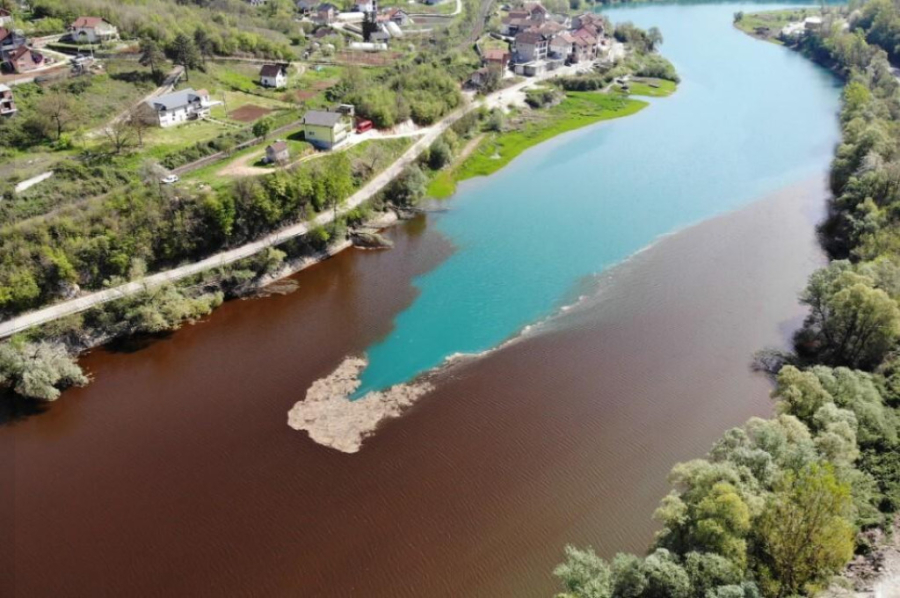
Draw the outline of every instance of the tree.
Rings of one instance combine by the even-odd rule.
[[[831,576],[839,572],[853,555],[854,539],[854,528],[851,523],[852,501],[849,485],[838,480],[829,466],[813,464],[799,473],[787,472],[777,485],[763,512],[759,526],[759,537],[764,559],[759,572],[767,593],[778,598],[800,594],[812,593],[823,586]]]
[[[25,397],[52,401],[59,397],[61,388],[74,385],[82,386],[89,382],[80,368],[62,344],[43,342],[35,343],[14,339],[0,345],[0,386],[10,386],[16,394]]]
[[[138,108],[131,111],[126,118],[125,121],[137,138],[139,146],[143,147],[146,131],[152,127],[151,123],[147,117]]]
[[[273,128],[273,124],[272,119],[264,118],[259,120],[254,124],[252,128],[252,132],[255,137],[262,138],[266,138]]]
[[[178,34],[169,47],[169,53],[173,60],[174,64],[182,66],[185,71],[185,79],[189,80],[189,70],[197,68],[201,65],[201,57],[193,40],[183,34]]]
[[[127,146],[133,143],[135,132],[128,119],[124,118],[122,119],[116,119],[104,128],[104,134],[112,146],[116,154],[120,154]]]
[[[205,29],[198,27],[194,32],[194,42],[203,63],[209,57],[213,56],[213,51],[214,45],[213,41],[209,36]]]
[[[571,546],[565,546],[566,561],[554,570],[554,575],[559,578],[566,592],[558,594],[556,598],[610,598],[612,590],[612,583],[610,567],[607,563],[597,556],[593,549],[581,550]]]
[[[900,337],[900,309],[884,290],[875,287],[876,283],[872,278],[855,272],[852,265],[845,261],[837,261],[813,274],[806,289],[801,296],[801,302],[809,306],[811,310],[795,340],[799,351],[803,354],[811,355],[828,365],[846,365],[856,368],[875,367],[895,345]]]
[[[138,62],[143,66],[149,67],[153,76],[156,81],[161,81],[162,77],[162,67],[166,61],[165,53],[161,49],[156,41],[149,38],[140,41],[140,48],[141,54]]]
[[[439,170],[450,163],[453,158],[452,151],[449,145],[442,139],[439,139],[434,142],[429,150],[428,157],[428,164],[431,169],[435,170]]]
[[[54,88],[39,101],[37,111],[42,114],[48,119],[55,133],[55,137],[58,142],[61,138],[63,133],[71,128],[79,119],[81,115],[77,105],[72,96],[64,92],[58,88]]]

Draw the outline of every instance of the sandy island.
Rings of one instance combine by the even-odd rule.
[[[288,413],[288,425],[297,430],[306,430],[313,441],[346,453],[355,453],[360,450],[363,440],[373,434],[379,423],[383,420],[400,416],[403,410],[433,388],[427,383],[399,384],[384,391],[370,392],[360,399],[351,401],[349,397],[357,390],[360,384],[359,375],[368,364],[366,359],[359,357],[349,357],[342,362],[332,374],[313,383],[307,392],[305,400],[297,402]]]

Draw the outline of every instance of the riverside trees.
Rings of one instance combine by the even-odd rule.
[[[843,138],[832,165],[831,184],[834,194],[829,221],[823,226],[823,242],[836,261],[813,274],[800,298],[810,312],[796,338],[796,352],[778,372],[774,394],[778,415],[773,420],[752,419],[744,426],[727,432],[705,458],[676,466],[671,475],[673,489],[655,514],[663,525],[648,557],[619,556],[607,563],[588,550],[566,549],[566,562],[555,570],[565,590],[559,598],[632,598],[658,595],[640,570],[666,562],[673,580],[686,575],[690,586],[685,595],[677,582],[665,595],[704,598],[779,598],[812,594],[826,586],[854,554],[856,530],[892,521],[900,505],[900,391],[900,156],[899,152],[900,85],[892,73],[887,56],[896,57],[900,8],[886,0],[872,0],[852,15],[842,8],[827,16],[823,30],[805,35],[799,44],[810,56],[847,76],[841,119]],[[633,37],[626,26],[617,32],[618,36]],[[849,27],[843,27],[839,18],[849,19]]]

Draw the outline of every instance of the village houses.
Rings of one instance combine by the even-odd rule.
[[[306,113],[302,120],[302,128],[305,140],[319,149],[331,149],[343,142],[352,132],[352,119],[340,111],[329,111],[311,110]]]
[[[143,106],[143,111],[161,127],[165,128],[178,125],[191,120],[195,120],[209,116],[212,107],[222,103],[217,101],[211,101],[206,90],[197,91],[189,88],[151,99],[146,101]]]
[[[511,63],[517,75],[534,76],[557,68],[563,64],[572,64],[596,59],[604,47],[604,20],[598,15],[587,13],[569,20],[568,16],[551,14],[540,3],[526,3],[523,7],[510,10],[501,23],[500,33],[510,39],[512,48]]]
[[[334,4],[326,3],[322,3],[317,6],[312,17],[313,21],[322,24],[329,24],[335,21],[340,11]]]
[[[6,117],[11,116],[16,113],[17,109],[14,100],[12,91],[7,85],[0,84],[0,117]]]
[[[282,88],[286,86],[288,73],[288,65],[283,63],[277,64],[266,64],[261,67],[260,74],[260,83],[263,87],[272,88]]]
[[[382,14],[378,16],[377,20],[382,23],[391,22],[400,27],[404,27],[413,24],[413,21],[407,12],[398,7],[387,8]]]
[[[83,16],[76,19],[68,28],[69,38],[76,43],[100,43],[113,40],[118,39],[119,35],[118,30],[115,26],[100,17],[90,16]]]

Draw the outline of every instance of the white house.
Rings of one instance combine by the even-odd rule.
[[[119,36],[117,28],[100,17],[88,17],[82,16],[75,20],[68,28],[70,38],[74,41],[80,43],[97,43],[117,39]]]
[[[196,91],[192,89],[186,89],[147,100],[145,105],[155,117],[160,127],[164,128],[178,125],[190,120],[194,120],[208,116],[212,107],[222,103],[217,101],[210,101],[208,92],[204,90]]]
[[[0,27],[5,27],[11,25],[13,21],[13,17],[10,11],[4,8],[0,8]]]
[[[287,64],[266,64],[261,67],[260,74],[260,83],[263,87],[272,88],[281,88],[286,86],[287,82]]]

